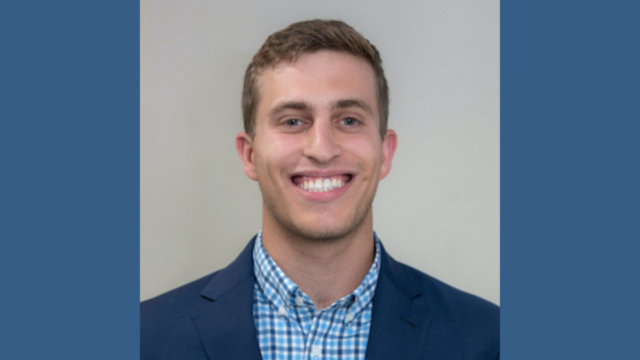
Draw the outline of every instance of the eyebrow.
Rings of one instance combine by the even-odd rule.
[[[295,110],[308,111],[312,111],[313,108],[311,104],[303,101],[290,101],[279,104],[272,109],[269,113],[271,116],[285,110],[291,109]]]
[[[363,100],[357,99],[343,99],[345,100],[340,100],[335,104],[334,109],[342,109],[354,107],[360,108],[364,110],[373,115],[373,111],[371,107],[365,102]]]
[[[277,105],[269,112],[270,116],[289,109],[304,111],[313,112],[313,107],[310,103],[302,101],[288,101]],[[332,109],[344,109],[354,107],[360,108],[364,110],[373,115],[373,111],[371,107],[365,101],[358,99],[343,99],[336,101]]]

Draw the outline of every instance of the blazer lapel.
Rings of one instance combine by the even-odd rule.
[[[192,314],[192,318],[208,357],[214,359],[262,360],[253,317],[253,295],[255,280],[253,272],[253,259],[252,252],[255,238],[247,246],[237,259],[214,277],[201,294],[208,302]],[[373,300],[372,321],[366,353],[366,360],[413,359],[418,357],[425,342],[429,321],[426,309],[416,307],[412,301],[421,295],[412,284],[400,264],[394,261],[382,248],[381,268],[375,295]]]
[[[226,268],[218,273],[205,288],[201,295],[209,301],[198,310],[192,314],[192,318],[199,335],[200,339],[209,359],[224,359],[261,360],[261,358],[253,316],[253,295],[254,289],[253,258],[252,253],[254,241],[253,239],[236,260]]]
[[[383,247],[382,251],[381,268],[375,295],[373,299],[372,320],[366,354],[366,360],[415,359],[420,355],[423,346],[426,342],[426,338],[429,321],[426,315],[426,309],[422,309],[415,306],[411,301],[421,295],[415,286],[411,286],[411,279],[408,279],[401,266],[386,253]]]

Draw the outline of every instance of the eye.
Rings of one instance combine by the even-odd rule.
[[[301,125],[301,121],[300,120],[295,118],[291,118],[291,119],[286,120],[284,124],[286,126],[293,127]]]
[[[350,127],[357,125],[359,122],[358,120],[352,117],[347,117],[342,120],[342,122],[343,124]]]

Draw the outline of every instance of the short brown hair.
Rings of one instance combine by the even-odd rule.
[[[331,50],[345,52],[363,59],[372,66],[376,79],[378,103],[380,115],[380,133],[383,139],[387,129],[388,109],[389,99],[387,82],[382,67],[382,61],[378,50],[365,38],[350,26],[341,21],[331,20],[311,20],[292,24],[286,28],[269,36],[261,48],[254,56],[246,71],[242,96],[242,108],[245,131],[250,137],[254,137],[255,125],[255,113],[259,99],[257,85],[258,78],[264,69],[275,66],[282,61],[288,61],[293,62],[303,55],[323,50]]]

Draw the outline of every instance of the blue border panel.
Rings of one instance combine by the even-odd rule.
[[[502,247],[502,358],[507,359],[640,359],[640,287],[640,231],[640,110],[640,3],[631,1],[553,1],[515,2],[503,1],[501,11],[501,83]]]
[[[0,7],[0,32],[2,48],[0,76],[0,157],[2,185],[0,189],[0,283],[2,298],[0,309],[0,359],[136,359],[139,355],[139,3],[128,1],[89,2],[85,1],[4,1]]]

